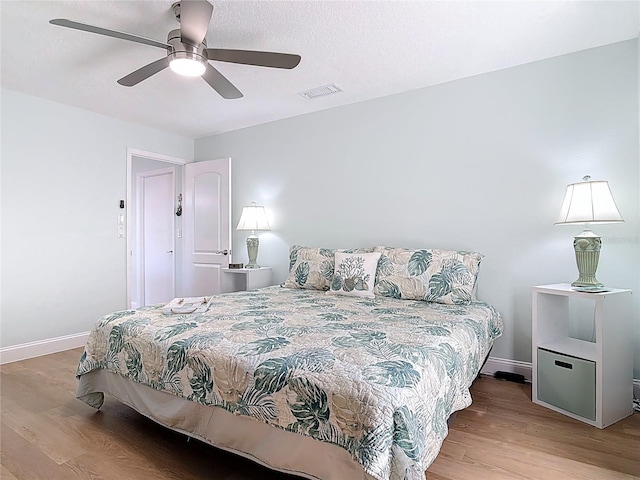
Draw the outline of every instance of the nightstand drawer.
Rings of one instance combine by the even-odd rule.
[[[581,359],[538,348],[537,353],[538,368],[537,389],[537,398],[542,401],[591,420],[596,420],[596,398],[595,391],[596,366],[595,362]]]

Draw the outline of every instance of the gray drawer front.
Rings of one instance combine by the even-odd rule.
[[[537,356],[538,360],[537,393],[538,399],[572,413],[595,421],[596,417],[595,372],[595,362],[581,359],[538,348]]]

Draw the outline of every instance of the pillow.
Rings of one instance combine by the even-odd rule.
[[[439,249],[421,249],[415,250],[399,248],[382,247],[381,254],[374,292],[376,295],[407,299],[412,299],[447,304],[467,304],[475,300],[475,286],[481,260],[484,256],[476,252],[437,250]]]
[[[334,255],[336,251],[352,253],[373,252],[374,248],[344,249],[311,248],[298,245],[292,245],[290,249],[289,275],[283,286],[289,288],[293,288],[323,290],[329,290],[333,279],[335,262]]]
[[[373,292],[378,262],[381,252],[365,253],[355,253],[335,252],[335,268],[333,278],[330,289],[328,293],[351,296],[364,297],[375,297]]]
[[[295,245],[290,248],[290,256],[289,275],[283,286],[290,288],[324,290],[328,290],[333,279],[334,265],[334,256],[335,250],[322,248],[311,248]]]

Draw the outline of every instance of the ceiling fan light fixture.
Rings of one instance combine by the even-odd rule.
[[[205,59],[199,55],[188,52],[175,52],[171,54],[169,66],[170,66],[171,70],[180,75],[190,77],[195,77],[202,76],[206,69],[206,59]]]
[[[171,70],[180,75],[188,77],[195,77],[202,76],[204,73],[206,68],[204,64],[193,59],[175,59],[170,62],[170,66]]]
[[[203,39],[200,45],[196,45],[182,42],[180,29],[170,31],[166,40],[169,46],[168,55],[169,65],[172,71],[180,75],[190,77],[196,77],[201,76],[205,73],[208,60],[204,52],[207,47],[205,39]]]

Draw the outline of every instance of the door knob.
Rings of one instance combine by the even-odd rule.
[[[166,253],[171,254],[173,254],[173,250],[170,250],[166,251]]]
[[[221,251],[220,250],[216,251],[211,252],[215,254],[228,255],[229,251],[226,249],[225,249]]]

